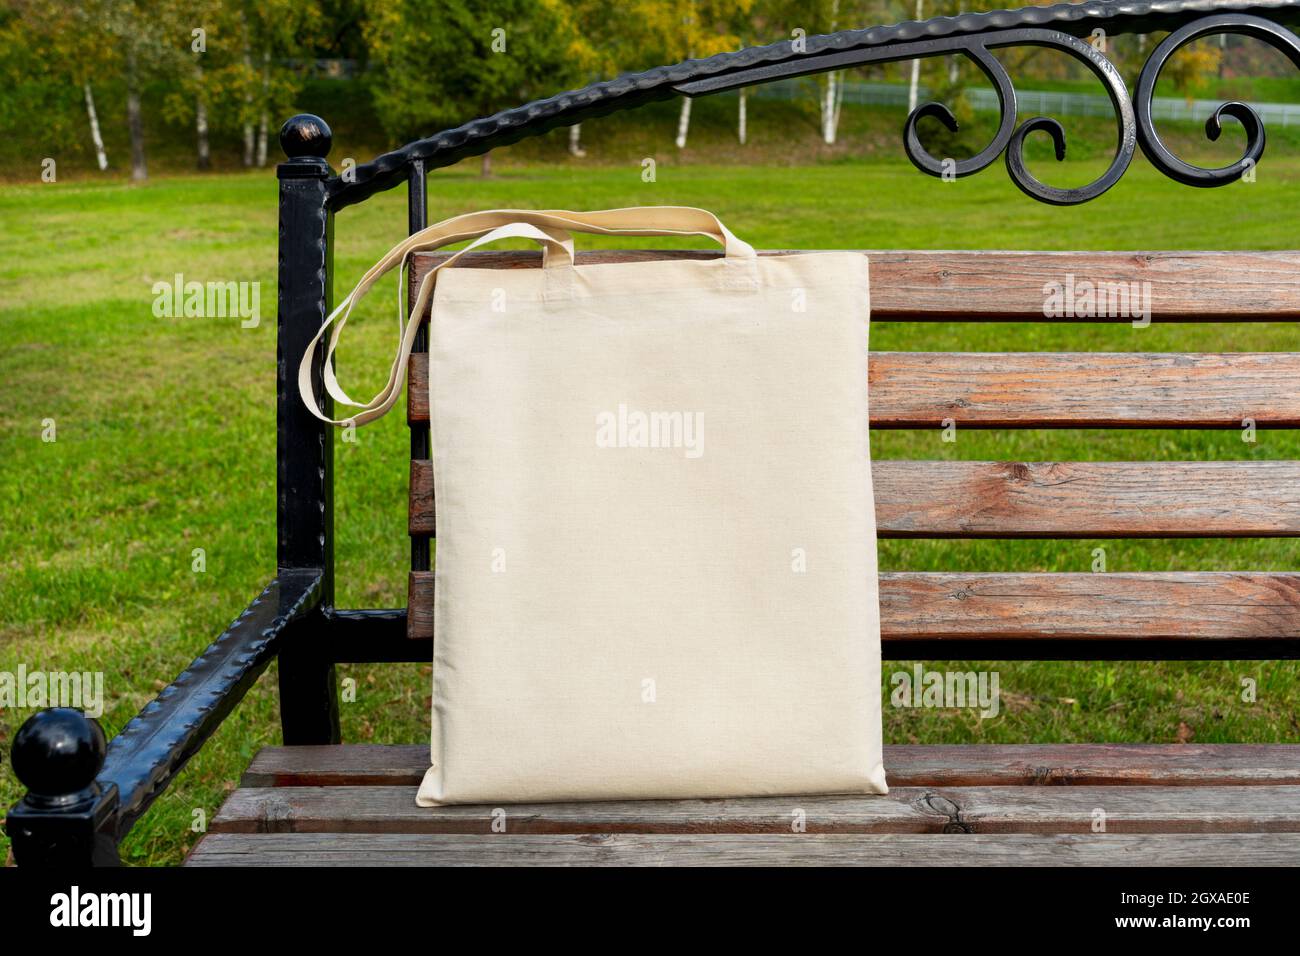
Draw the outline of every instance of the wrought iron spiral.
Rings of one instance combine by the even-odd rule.
[[[1257,16],[1225,14],[1197,20],[1171,33],[1159,44],[1145,63],[1136,87],[1135,100],[1138,140],[1147,159],[1165,175],[1183,184],[1200,187],[1220,186],[1236,181],[1259,161],[1265,149],[1265,131],[1263,123],[1254,109],[1241,102],[1222,103],[1206,121],[1206,136],[1216,142],[1221,133],[1223,116],[1229,116],[1241,123],[1246,134],[1246,148],[1241,158],[1228,166],[1213,168],[1198,167],[1181,160],[1164,145],[1154,125],[1152,108],[1155,86],[1162,71],[1172,56],[1183,46],[1205,36],[1225,33],[1238,34],[1261,40],[1285,54],[1300,69],[1300,40],[1290,31],[1269,20]]]
[[[1134,110],[1125,84],[1116,67],[1091,44],[1069,34],[1043,29],[1002,31],[973,42],[961,50],[976,62],[997,91],[1001,113],[998,132],[988,146],[974,157],[947,165],[960,177],[986,168],[1004,149],[1008,173],[1017,187],[1030,197],[1053,205],[1074,205],[1096,198],[1120,180],[1136,151]],[[1106,171],[1093,182],[1078,188],[1060,188],[1045,184],[1030,173],[1024,159],[1024,139],[1036,130],[1048,133],[1054,141],[1056,160],[1063,161],[1066,151],[1065,131],[1057,120],[1036,116],[1015,127],[1017,109],[1014,88],[1003,66],[988,52],[993,47],[1036,46],[1061,51],[1084,63],[1105,85],[1117,118],[1117,142],[1115,156]],[[950,111],[940,103],[923,103],[908,117],[904,129],[904,149],[915,166],[932,175],[941,175],[946,167],[922,148],[915,130],[918,120],[928,115],[939,119],[953,131],[958,126]]]

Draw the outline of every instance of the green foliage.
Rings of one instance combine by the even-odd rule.
[[[318,4],[297,0],[165,0],[174,6],[171,11],[182,46],[171,54],[176,57],[171,73],[173,82],[165,102],[168,118],[186,122],[193,116],[198,99],[207,101],[212,128],[230,130],[259,122],[264,114],[283,119],[302,86],[302,71],[285,65],[318,38],[322,23]],[[195,50],[195,29],[201,29],[203,50]]]
[[[570,56],[574,30],[565,4],[557,0],[446,0],[438,5],[438,16],[430,16],[429,5],[418,0],[399,0],[371,7],[363,28],[373,73],[370,79],[377,116],[390,135],[399,140],[423,135],[513,106],[568,85],[581,71],[581,65]]]
[[[25,175],[45,156],[72,157],[88,155],[90,139],[82,86],[91,83],[106,143],[118,144],[128,87],[144,96],[144,134],[152,156],[162,129],[193,154],[195,118],[202,104],[213,139],[215,166],[224,166],[217,149],[235,156],[253,127],[273,129],[302,103],[316,59],[349,58],[348,84],[364,91],[376,131],[371,140],[381,148],[602,78],[738,48],[914,18],[917,0],[458,0],[140,0],[0,0],[0,164],[18,155]],[[1158,92],[1235,99],[1288,100],[1300,89],[1292,64],[1262,43],[1235,38],[1224,48],[1214,38],[1191,45],[1171,61]],[[922,136],[934,154],[965,156],[982,147],[978,117],[971,118],[964,91],[987,82],[966,57],[921,60],[920,80],[957,114],[963,129],[952,135],[927,121]],[[805,79],[808,121],[794,128],[806,148],[816,148],[816,134],[838,126],[844,79],[909,81],[911,60],[836,71]],[[1102,88],[1080,63],[1056,51],[1016,46],[996,52],[1019,87],[1100,92]],[[1134,36],[1105,37],[1106,53],[1131,83],[1155,40]],[[1002,0],[922,0],[921,16],[941,16],[1004,7]],[[109,160],[122,169],[126,149],[114,144]],[[194,30],[202,30],[206,49],[194,51]],[[335,102],[316,105],[333,123]]]

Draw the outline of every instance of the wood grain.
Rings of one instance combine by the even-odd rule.
[[[1300,572],[996,573],[886,572],[879,575],[881,638],[886,645],[903,644],[901,650],[887,647],[887,654],[907,656],[907,643],[940,639],[1038,641],[1239,641],[1244,654],[1250,641],[1300,640]],[[409,579],[408,638],[432,638],[434,575],[430,572],[412,572]]]
[[[873,428],[936,428],[949,418],[961,428],[1118,427],[1163,428],[1241,428],[1244,418],[1253,420],[1257,428],[1300,427],[1300,353],[1018,353],[873,353],[868,361],[870,423]],[[412,402],[422,401],[427,418],[427,361],[422,371],[426,384],[421,396],[412,391]]]
[[[878,536],[884,538],[1028,538],[1300,536],[1300,461],[1135,462],[1004,462],[884,460],[871,463]],[[435,534],[432,463],[412,461],[408,532],[413,535]]]
[[[1210,639],[1246,640],[1300,637],[1300,573],[1190,572],[1086,573],[919,573],[894,572],[880,575],[882,633],[893,639],[964,637],[1035,639]]]
[[[882,537],[903,538],[935,537],[1026,538],[1300,536],[1300,461],[1105,462],[876,461],[872,468],[878,532]]]
[[[1103,819],[1107,833],[1300,832],[1300,786],[1261,786],[1176,788],[1156,786],[1084,787],[979,787],[921,788],[893,786],[885,796],[798,796],[739,799],[621,801],[508,805],[501,816],[494,805],[417,807],[414,786],[340,786],[336,787],[242,788],[231,795],[209,826],[212,833],[495,833],[503,823],[507,833],[791,833],[796,818],[808,833],[1091,833],[1096,819]]]
[[[409,484],[408,530],[412,536],[436,536],[436,515],[434,486],[434,475],[431,461],[426,459],[412,459],[410,463]]]
[[[1046,786],[1095,787],[1135,786],[1187,787],[1300,786],[1300,744],[1089,744],[885,745],[883,757],[891,787],[999,787]],[[389,786],[406,788],[418,786],[429,766],[429,745],[346,744],[313,746],[265,746],[257,753],[240,782],[242,788],[269,787]]]
[[[1148,283],[1153,321],[1290,321],[1300,320],[1300,252],[1029,252],[869,251],[873,321],[1133,321],[1123,316],[1045,318],[1046,284],[1088,281],[1094,283]],[[578,253],[578,264],[649,261],[660,259],[705,259],[718,257],[714,251],[632,250],[603,250]],[[471,252],[458,262],[456,268],[534,268],[540,265],[540,251]],[[432,267],[451,253],[415,253],[411,270],[412,289]]]
[[[588,834],[577,835],[513,834],[230,834],[218,833],[206,835],[189,855],[187,866],[529,866],[616,865],[623,866],[770,865],[804,866],[1294,866],[1300,863],[1300,833],[1204,834],[816,834],[706,834],[672,835]]]
[[[962,428],[1240,428],[1249,417],[1259,429],[1300,427],[1300,353],[1037,353],[873,352],[868,362],[870,425],[874,428],[939,428],[949,419]],[[408,424],[425,424],[429,417],[428,355],[413,353],[408,370]]]

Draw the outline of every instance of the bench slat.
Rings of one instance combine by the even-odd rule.
[[[1173,788],[1157,786],[1087,787],[990,787],[922,788],[893,786],[887,796],[796,796],[738,799],[625,801],[512,805],[504,808],[506,833],[788,833],[798,818],[808,833],[1091,833],[1100,810],[1108,833],[1300,832],[1300,786],[1279,786]],[[416,805],[413,786],[246,788],[233,792],[211,823],[209,833],[493,833],[500,822],[495,805],[424,808]]]
[[[1300,461],[1130,462],[1004,462],[880,460],[872,464],[878,536],[888,538],[1270,537],[1300,535]],[[428,460],[411,462],[410,535],[436,534],[432,464]]]
[[[883,757],[891,787],[1138,786],[1187,787],[1300,786],[1300,744],[1095,744],[885,745]],[[273,787],[418,786],[429,765],[429,745],[346,744],[313,746],[265,746],[257,753],[241,780],[241,788]]]
[[[1105,573],[885,572],[880,574],[881,637],[891,657],[908,654],[911,643],[950,639],[969,641],[1182,641],[1239,641],[1242,654],[1248,653],[1251,642],[1300,641],[1300,572],[1165,572]],[[412,572],[408,595],[408,638],[433,637],[433,572]]]
[[[1240,428],[1247,417],[1260,428],[1300,426],[1300,353],[1022,353],[873,352],[868,365],[870,388],[870,425],[874,428],[932,428],[951,418],[961,427],[988,428],[1132,427],[1155,428]],[[428,422],[428,353],[412,354],[408,378],[408,424]]]
[[[1078,283],[1148,283],[1153,321],[1295,321],[1300,319],[1300,252],[1127,252],[869,251],[873,321],[1133,321],[1130,316],[1069,316],[1045,319],[1046,283],[1066,284],[1073,275],[1077,306],[1083,291]],[[719,254],[702,250],[597,250],[578,253],[577,264],[711,258]],[[534,268],[540,264],[540,251],[524,250],[468,253],[455,267],[486,268]],[[412,258],[412,290],[430,268],[450,253],[416,253]]]
[[[949,418],[962,427],[1047,427],[1241,428],[1243,419],[1251,418],[1258,427],[1300,427],[1300,353],[977,353],[923,352],[915,353],[873,353],[868,364],[871,427],[878,428],[936,428]],[[427,386],[421,403],[427,407]]]
[[[892,639],[962,637],[1033,639],[1224,639],[1300,639],[1300,573],[1192,572],[1076,573],[921,573],[893,572],[880,575],[882,634]]]
[[[781,834],[601,835],[319,834],[211,834],[204,837],[187,858],[187,866],[266,865],[285,866],[428,865],[681,865],[1040,866],[1267,866],[1300,864],[1300,834],[1008,834]]]
[[[1102,462],[881,461],[873,463],[873,483],[879,533],[886,538],[944,537],[1019,538],[1300,536],[1300,461]]]

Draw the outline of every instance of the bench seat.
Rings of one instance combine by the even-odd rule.
[[[426,746],[271,747],[262,751],[190,855],[189,864],[503,864],[1225,865],[1300,864],[1300,745],[1077,745],[887,746],[890,795],[418,808],[414,794],[429,761]],[[882,655],[890,660],[1269,659],[1293,657],[1300,628],[1300,574],[1293,571],[1191,571],[1169,572],[887,572],[880,575]],[[873,461],[874,506],[881,538],[1205,538],[1300,537],[1294,498],[1300,463],[1289,461],[1052,461],[884,460]],[[873,429],[1004,428],[1300,428],[1300,353],[992,353],[883,351],[870,356],[870,425]],[[1300,256],[1295,253],[1048,253],[871,251],[873,322],[1044,322],[1044,289],[1068,275],[1149,291],[1151,312],[1161,322],[1293,321],[1300,316]],[[407,417],[412,430],[408,527],[413,547],[403,659],[428,661],[435,641],[432,549],[437,533],[433,470],[427,451],[429,356],[417,348],[409,367]],[[583,264],[713,257],[712,251],[596,250],[578,254]],[[535,251],[490,251],[467,254],[463,268],[536,268]],[[447,254],[414,254],[411,287]]]
[[[504,806],[505,832],[493,832],[495,806],[417,807],[413,796],[429,760],[426,746],[349,745],[263,748],[187,860],[188,865],[488,865],[829,864],[882,865],[1300,865],[1300,745],[905,745],[885,747],[890,795],[547,804]],[[793,832],[798,814],[806,832]]]

